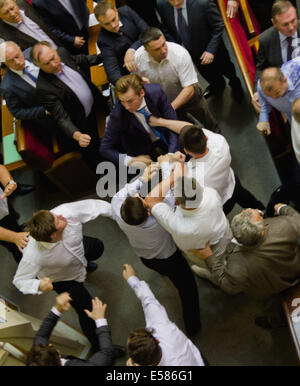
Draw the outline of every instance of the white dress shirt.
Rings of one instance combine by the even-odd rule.
[[[35,82],[26,74],[22,71],[15,70],[12,68],[9,69],[17,74],[25,81],[33,87],[36,88],[36,82]],[[37,78],[38,78],[40,69],[39,67],[35,65],[31,62],[25,59],[25,68],[29,68],[27,69]]]
[[[278,31],[279,33],[279,37],[281,50],[281,54],[283,63],[285,63],[287,60],[288,48],[287,36]],[[294,35],[292,36],[293,42],[292,40],[293,54],[295,53],[297,57],[299,53],[299,50],[295,50],[295,46],[297,46],[298,38],[298,31],[296,31]]]
[[[291,133],[293,149],[298,162],[300,165],[300,124],[292,117]]]
[[[20,13],[22,17],[22,21],[18,23],[13,23],[5,21],[4,22],[16,28],[20,31],[27,35],[31,36],[34,39],[40,41],[46,41],[50,43],[55,50],[57,46],[49,36],[41,29],[39,25],[34,22],[33,20],[26,16],[24,11],[20,9]]]
[[[0,200],[0,220],[1,220],[9,214],[9,211],[7,201],[7,199],[6,196],[4,200]],[[0,186],[0,197],[2,196],[4,192],[3,191]]]
[[[162,353],[162,358],[158,365],[159,366],[204,366],[204,364],[200,353],[198,349],[174,323],[169,320],[167,313],[164,307],[159,303],[150,289],[147,283],[139,280],[136,276],[133,276],[128,279],[128,283],[142,303],[147,329],[153,329],[153,335],[159,342]]]
[[[86,271],[87,261],[84,255],[82,224],[95,219],[100,215],[107,216],[111,216],[111,205],[105,201],[89,199],[71,203],[63,204],[50,211],[57,215],[62,215],[67,219],[67,224],[63,232],[62,240],[54,243],[44,242],[39,242],[30,236],[28,244],[23,251],[23,256],[13,280],[13,284],[24,294],[39,294],[43,293],[39,289],[40,280],[35,278],[49,277],[53,282],[74,280],[82,283],[86,277]]]
[[[120,214],[120,210],[123,203],[127,197],[134,197],[140,190],[143,184],[143,182],[138,179],[133,182],[125,185],[113,198],[111,202],[113,218],[118,224],[120,228],[126,235],[137,256],[147,259],[166,259],[173,255],[177,249],[171,236],[156,220],[152,215],[147,218],[146,221],[139,225],[135,226],[125,223]],[[163,178],[165,178],[171,173],[171,167],[167,169],[170,164],[164,163],[162,164],[163,170]],[[169,206],[174,207],[174,196],[168,194],[165,199]]]
[[[203,128],[203,131],[207,138],[207,147],[209,151],[204,157],[196,159],[192,158],[187,164],[188,168],[188,176],[196,178],[201,185],[215,189],[220,195],[222,203],[223,205],[232,196],[235,186],[235,180],[234,173],[230,166],[231,160],[230,148],[226,140],[222,135],[214,133],[208,130]]]
[[[176,98],[183,88],[194,84],[198,84],[198,77],[189,53],[183,46],[172,42],[167,42],[168,53],[166,58],[159,62],[155,61],[148,53],[142,45],[135,53],[135,60],[137,68],[137,74],[143,77],[148,77],[151,83],[159,83],[171,102]]]
[[[187,24],[188,25],[189,25],[188,21],[187,8],[186,4],[186,0],[184,0],[183,4],[181,8],[182,8],[182,13],[183,17],[185,20]],[[178,11],[174,6],[174,13],[176,29],[178,30]]]
[[[203,198],[198,208],[190,210],[187,210],[177,206],[175,212],[166,203],[157,203],[152,209],[152,213],[157,220],[172,236],[177,246],[189,256],[188,249],[195,249],[204,248],[209,240],[211,246],[217,244],[225,234],[228,225],[226,217],[224,213],[221,200],[217,192],[213,189],[208,187],[204,187]]]

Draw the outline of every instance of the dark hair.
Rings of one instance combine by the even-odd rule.
[[[162,352],[158,341],[154,338],[152,334],[153,330],[141,329],[137,329],[129,334],[127,346],[129,357],[137,364],[147,366],[156,366],[160,361],[162,356]]]
[[[52,346],[41,344],[34,344],[28,354],[26,362],[26,366],[61,366],[60,356],[57,350]]]
[[[25,230],[30,233],[33,238],[38,241],[51,242],[51,235],[57,230],[54,223],[54,216],[47,210],[41,210],[36,212],[33,216],[26,224]]]
[[[179,138],[181,144],[184,148],[193,153],[201,155],[202,154],[206,151],[207,145],[207,139],[201,127],[194,125],[187,125],[182,128],[182,129],[180,133]]]
[[[94,14],[97,20],[99,21],[99,17],[104,16],[106,13],[108,9],[114,9],[115,7],[109,1],[105,0],[98,2],[94,9]]]
[[[139,225],[142,223],[147,219],[148,215],[147,210],[143,204],[142,200],[140,198],[136,197],[127,197],[123,203],[121,207],[121,216],[122,218],[127,224],[132,225]]]
[[[152,41],[158,40],[163,34],[163,32],[159,29],[155,27],[150,27],[146,29],[140,34],[139,39],[144,46],[145,46]]]

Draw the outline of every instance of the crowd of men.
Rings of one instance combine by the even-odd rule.
[[[185,327],[185,333],[169,320],[165,308],[156,300],[147,283],[138,279],[132,266],[124,264],[123,276],[140,300],[145,314],[146,328],[132,331],[127,340],[128,366],[204,365],[209,364],[192,340],[201,329],[199,298],[194,274],[210,281],[228,294],[243,293],[266,300],[266,314],[254,320],[258,326],[271,329],[283,324],[282,314],[276,305],[278,293],[300,282],[300,213],[289,204],[292,200],[298,210],[300,202],[300,91],[299,24],[296,7],[288,0],[276,0],[272,6],[271,26],[261,34],[259,47],[253,105],[259,113],[257,128],[263,135],[272,135],[268,116],[272,107],[285,114],[290,125],[294,155],[290,180],[275,191],[267,204],[267,219],[264,215],[265,205],[243,186],[231,166],[230,148],[207,104],[207,98],[223,91],[228,82],[234,100],[239,104],[244,96],[242,86],[223,40],[224,26],[216,0],[160,0],[148,2],[153,12],[146,22],[142,16],[143,10],[125,5],[118,8],[107,0],[101,0],[94,4],[94,15],[101,27],[98,39],[99,55],[88,55],[89,12],[85,0],[0,0],[0,55],[6,69],[0,88],[8,109],[17,119],[26,120],[43,133],[55,133],[65,151],[76,149],[81,151],[87,164],[94,172],[101,161],[109,161],[118,168],[128,169],[128,181],[113,197],[110,203],[101,199],[91,199],[62,204],[50,210],[40,210],[22,227],[18,224],[16,213],[9,202],[9,196],[20,189],[6,168],[0,164],[0,242],[12,253],[17,264],[13,284],[24,294],[38,295],[54,290],[58,294],[55,305],[41,325],[27,360],[28,365],[104,366],[113,364],[114,359],[124,355],[127,348],[113,344],[105,314],[106,306],[100,299],[92,297],[84,285],[87,274],[98,269],[95,261],[103,254],[104,244],[99,238],[83,235],[81,225],[102,215],[113,219],[124,233],[137,256],[146,267],[170,278],[180,296]],[[48,340],[60,316],[72,306],[76,310],[82,330],[90,342],[93,355],[87,360],[65,358]],[[117,100],[111,112],[106,99],[90,79],[90,67],[103,62],[109,83],[114,85]],[[97,111],[101,111],[107,116],[104,136],[100,140],[97,128]],[[234,17],[238,9],[238,0],[229,0],[227,6],[228,17]],[[237,202],[244,209],[229,223],[227,216]],[[208,83],[208,87],[202,91],[198,79],[198,72]],[[133,7],[141,2],[128,2]]]

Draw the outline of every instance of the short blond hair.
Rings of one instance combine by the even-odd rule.
[[[130,74],[122,77],[116,82],[115,89],[117,96],[120,94],[124,94],[125,93],[131,88],[135,91],[136,95],[140,95],[141,90],[144,90],[144,86],[142,78],[139,75],[135,74]]]

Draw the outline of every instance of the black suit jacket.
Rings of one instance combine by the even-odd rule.
[[[96,329],[100,350],[89,358],[88,360],[84,360],[77,358],[67,360],[65,366],[107,366],[112,365],[113,361],[113,352],[110,329],[108,326],[103,326]],[[51,334],[59,319],[57,315],[52,312],[51,311],[47,317],[44,320],[41,325],[39,330],[35,336],[34,341],[34,345],[42,344],[47,346],[51,335]]]
[[[7,24],[0,19],[0,37],[6,41],[11,40],[15,42],[20,46],[22,50],[33,46],[33,45],[39,41],[30,36],[18,30],[14,27]],[[20,9],[24,10],[26,16],[33,20],[55,43],[58,47],[62,45],[61,41],[54,36],[38,14],[25,0],[15,0]]]
[[[196,63],[198,62],[200,57],[205,50],[215,55],[217,52],[219,44],[221,40],[224,29],[224,24],[217,6],[214,0],[186,0],[188,18],[188,22],[190,34],[190,53]],[[167,0],[157,0],[157,7],[162,20],[162,24],[167,28],[169,32],[175,39],[177,43],[181,43],[181,39],[178,33],[175,22],[174,9]]]
[[[72,7],[77,16],[83,24],[84,30],[80,29],[72,15],[63,7],[59,1],[55,0],[32,0],[32,4],[44,22],[55,36],[62,42],[65,47],[72,51],[76,50],[73,44],[75,36],[82,36],[84,33],[86,40],[88,37],[88,33],[89,11],[85,0],[71,0]]]
[[[259,36],[259,49],[257,59],[254,88],[256,88],[258,81],[263,70],[269,67],[280,67],[283,63],[281,51],[280,40],[278,31],[273,25]],[[298,21],[298,39],[300,36],[300,21]]]
[[[100,145],[100,155],[104,158],[116,164],[119,164],[119,157],[120,153],[135,157],[139,155],[150,155],[151,151],[152,143],[149,135],[134,114],[127,111],[118,100],[111,114]],[[148,108],[153,115],[167,119],[177,120],[177,116],[175,111],[172,107],[166,95],[158,84],[145,84],[145,100]],[[164,128],[157,128],[165,137],[168,142],[168,152],[173,153],[180,149],[180,147],[178,135]]]
[[[149,27],[144,20],[134,11],[129,6],[123,6],[118,9],[120,19],[123,25],[121,29],[122,34],[109,32],[103,28],[100,31],[97,44],[101,52],[106,73],[109,81],[114,84],[121,76],[128,74],[128,71],[123,66],[125,53],[129,47],[136,49],[141,46],[139,39],[139,34]]]
[[[73,133],[78,130],[81,131],[86,128],[87,122],[83,105],[81,103],[73,91],[60,80],[56,75],[46,73],[41,70],[37,81],[37,94],[40,102],[51,114],[52,119],[56,122],[58,126],[67,136],[72,137]],[[87,67],[95,65],[102,61],[101,56],[93,55],[89,56],[85,55],[77,55],[71,56],[65,48],[61,47],[57,51],[63,63],[79,73],[89,86],[93,95],[94,99],[93,109],[102,109],[107,116],[110,110],[105,99],[94,84],[90,80],[86,72]]]
[[[7,106],[12,115],[18,119],[26,120],[31,119],[43,119],[47,118],[44,107],[42,106],[37,97],[36,89],[20,77],[19,75],[7,68],[5,74],[1,83],[1,93],[3,97],[6,101]],[[31,48],[24,50],[24,56],[28,61]]]

